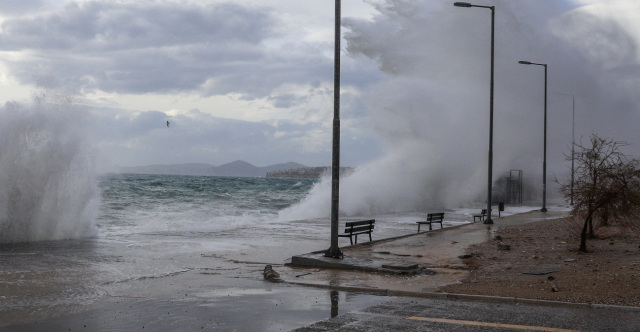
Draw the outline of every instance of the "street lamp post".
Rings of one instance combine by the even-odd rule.
[[[493,224],[492,215],[492,176],[493,154],[493,116],[494,94],[494,46],[495,10],[495,6],[487,6],[475,5],[465,2],[455,2],[453,6],[468,8],[473,7],[486,8],[491,10],[491,55],[490,94],[490,107],[489,111],[490,115],[489,128],[489,140],[488,163],[488,174],[487,197],[487,217],[484,222],[486,224]]]
[[[571,166],[571,200],[570,204],[574,206],[574,159],[575,137],[575,96],[572,95],[572,142],[571,157],[572,161]]]
[[[544,67],[544,130],[543,161],[543,187],[542,191],[543,195],[542,202],[542,207],[541,212],[547,212],[546,203],[546,157],[547,135],[547,64],[535,63],[528,61],[519,61],[520,64],[529,65],[536,65]]]
[[[341,29],[341,0],[335,0],[335,20],[334,79],[334,107],[333,130],[332,161],[332,179],[331,202],[331,235],[330,248],[326,251],[325,256],[335,258],[342,258],[343,255],[338,246],[339,220],[339,183],[340,161],[340,51]]]

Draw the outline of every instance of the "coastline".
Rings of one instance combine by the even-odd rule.
[[[546,300],[559,305],[608,304],[638,307],[632,296],[638,292],[627,290],[613,291],[609,284],[622,280],[622,272],[637,278],[639,268],[637,237],[625,238],[619,243],[636,247],[620,247],[615,233],[589,245],[594,245],[594,255],[605,254],[602,263],[589,254],[572,257],[568,256],[577,245],[561,237],[558,220],[567,212],[543,214],[530,212],[497,219],[497,225],[470,224],[344,247],[346,255],[376,262],[385,260],[398,263],[418,262],[434,272],[415,276],[306,267],[290,268],[273,260],[273,253],[263,252],[258,255],[264,259],[243,259],[243,254],[222,256],[213,252],[201,252],[198,257],[192,257],[187,269],[178,273],[105,285],[100,290],[105,293],[94,301],[66,307],[40,308],[28,316],[15,309],[3,308],[0,330],[5,331],[67,329],[113,330],[139,328],[166,330],[174,328],[229,330],[237,329],[271,331],[288,330],[328,318],[334,314],[359,310],[395,297],[425,297],[481,300],[489,296],[498,301]],[[577,272],[564,266],[583,266],[592,267],[583,277],[592,279],[595,274],[607,279],[598,279],[599,288],[585,283],[582,297],[567,297],[571,289],[564,282],[581,283],[575,276]],[[550,275],[528,275],[521,272],[534,268],[555,268],[550,262],[560,261],[560,270],[552,274],[559,292],[551,291]],[[550,239],[559,243],[564,241],[565,247],[547,246],[561,251],[556,255],[539,252],[540,242],[536,242],[536,233],[540,233],[539,241],[548,244]],[[263,270],[266,264],[272,264],[285,283],[273,283],[263,279]],[[616,301],[583,297],[601,289],[615,296]],[[497,236],[512,246],[510,251],[497,251]],[[293,251],[308,248],[308,240],[301,240]],[[630,261],[612,258],[611,253],[625,255]],[[250,313],[256,318],[251,322],[242,320]],[[176,255],[171,260],[184,260],[186,256]],[[521,281],[538,287],[523,287]],[[553,295],[557,298],[544,297],[539,294]],[[625,267],[619,272],[611,267]],[[632,288],[640,285],[629,281]],[[610,265],[600,265],[608,259]]]

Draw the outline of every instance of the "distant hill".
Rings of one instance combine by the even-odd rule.
[[[307,167],[301,164],[293,162],[283,163],[262,167],[258,167],[244,161],[239,160],[218,166],[202,163],[175,164],[169,165],[154,165],[130,167],[118,167],[117,172],[120,173],[145,174],[161,174],[184,175],[197,175],[220,176],[255,177],[265,177],[267,173],[275,171]]]

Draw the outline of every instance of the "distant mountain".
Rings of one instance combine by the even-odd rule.
[[[154,165],[130,167],[118,167],[118,173],[147,174],[161,174],[184,175],[197,175],[220,176],[255,177],[264,177],[269,172],[298,168],[303,168],[307,166],[293,162],[283,163],[262,167],[258,167],[244,161],[238,160],[233,162],[218,166],[202,163],[174,164],[170,165]]]
[[[245,161],[238,160],[233,162],[221,165],[217,167],[213,167],[214,173],[213,175],[222,176],[235,176],[256,177],[265,176],[266,172],[262,175],[261,167],[257,167]]]

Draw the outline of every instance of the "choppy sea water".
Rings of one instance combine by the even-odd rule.
[[[164,254],[198,255],[203,253],[240,261],[261,262],[277,264],[282,263],[293,255],[325,249],[329,246],[330,223],[328,217],[291,220],[281,220],[279,212],[301,201],[316,182],[309,180],[291,179],[156,175],[105,175],[100,181],[101,195],[101,207],[97,223],[98,231],[97,242],[152,253],[158,260]],[[418,211],[408,212],[396,212],[374,216],[350,216],[377,219],[376,230],[373,237],[378,239],[408,234],[416,231],[415,221],[424,219],[424,214]],[[126,264],[118,267],[112,281],[116,281],[176,273],[184,269],[184,264],[143,264],[128,272]],[[464,211],[448,211],[446,226],[467,222],[471,215],[466,216]],[[349,245],[348,238],[340,238],[340,245]]]
[[[229,306],[220,298],[268,299],[275,291],[271,287],[267,292],[261,278],[261,269],[266,264],[280,265],[295,255],[329,248],[329,217],[283,220],[278,213],[300,202],[313,187],[315,181],[294,179],[112,174],[99,177],[100,207],[95,226],[97,230],[96,237],[67,240],[0,245],[0,325],[22,323],[31,319],[81,312],[100,299],[124,297],[128,298],[171,297],[170,291],[181,288],[172,281],[206,276],[211,285],[188,296],[193,300],[202,301],[201,307]],[[350,216],[376,219],[375,239],[404,235],[416,232],[416,221],[424,219],[425,211],[391,211],[377,216]],[[445,227],[469,222],[477,209],[446,210]],[[167,282],[166,290],[143,290],[149,280]],[[370,296],[349,296],[351,303],[370,303]],[[242,324],[236,320],[236,325],[221,325],[223,330],[236,328]],[[290,306],[300,309],[305,297]],[[348,238],[340,238],[340,246],[349,245]],[[284,288],[279,288],[278,292],[292,292]],[[327,304],[328,296],[321,303]]]

